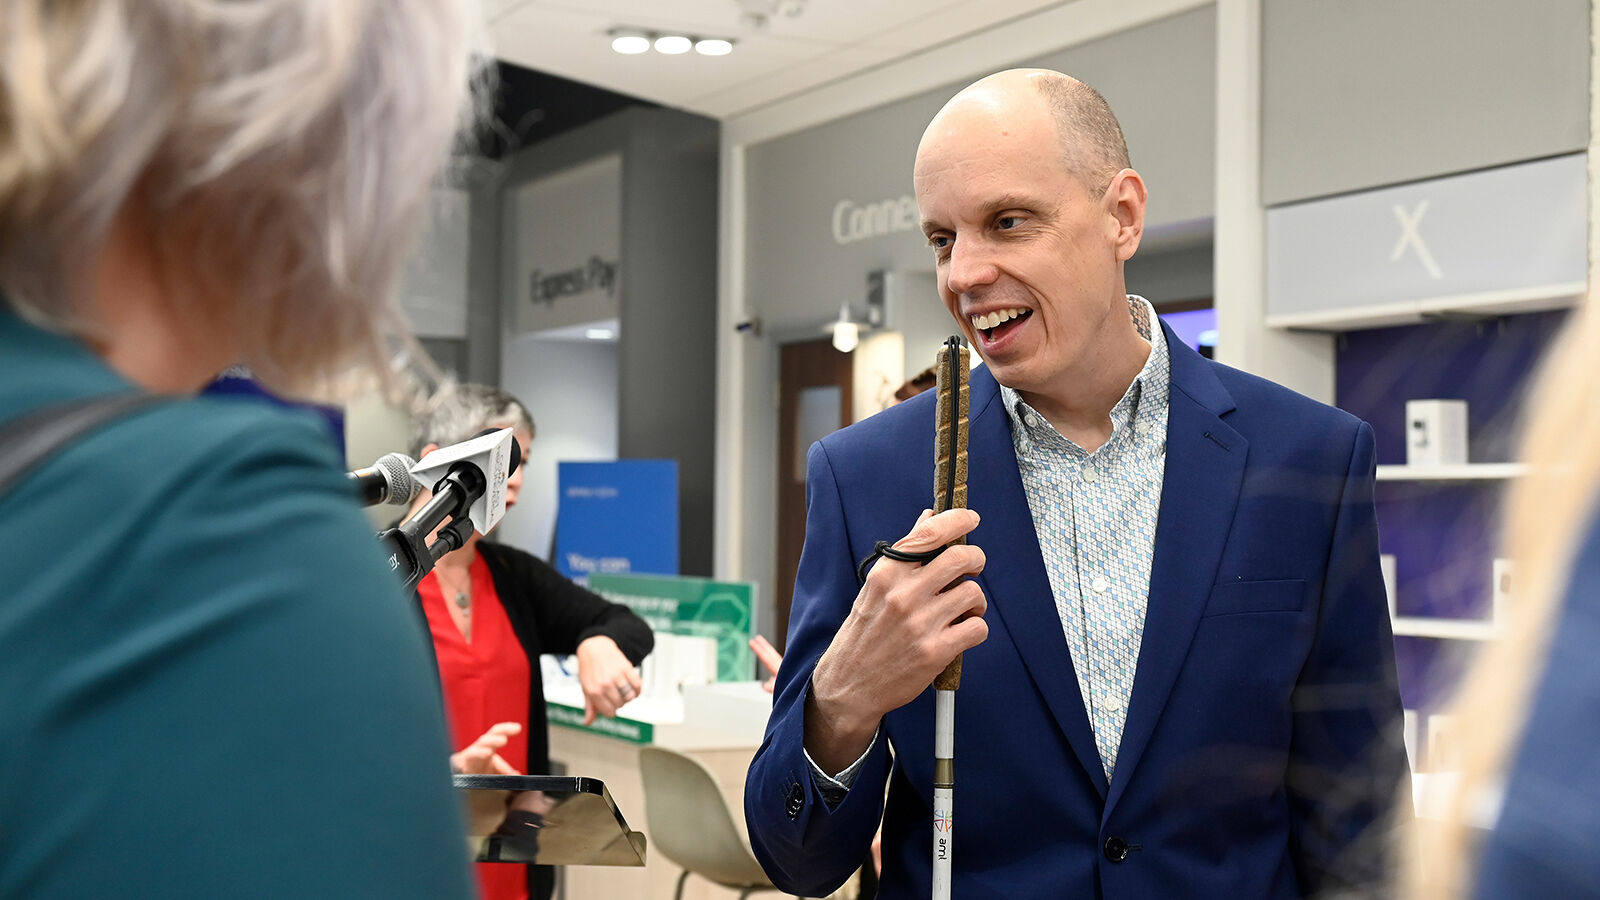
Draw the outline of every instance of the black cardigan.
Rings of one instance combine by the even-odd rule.
[[[611,637],[630,662],[637,666],[653,648],[654,637],[649,625],[623,605],[613,603],[576,584],[537,557],[512,547],[480,541],[477,548],[489,569],[497,595],[528,658],[530,674],[530,707],[527,722],[527,774],[548,774],[549,768],[548,724],[539,656],[543,654],[572,655],[581,641],[596,635]]]

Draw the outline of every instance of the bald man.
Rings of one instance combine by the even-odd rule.
[[[1367,424],[1281,387],[1204,359],[1180,342],[1124,284],[1124,266],[1142,240],[1147,186],[1131,167],[1118,122],[1097,91],[1059,72],[1020,70],[993,74],[957,94],[930,123],[917,152],[913,181],[944,304],[985,363],[971,375],[970,508],[928,517],[935,399],[927,393],[813,444],[809,454],[807,529],[787,647],[766,737],[749,771],[745,807],[755,853],[780,888],[809,897],[827,895],[860,863],[882,818],[882,897],[928,897],[932,856],[933,678],[957,653],[966,652],[955,722],[956,774],[952,895],[959,898],[1288,898],[1379,889],[1387,825],[1408,776],[1373,504],[1374,440]],[[924,565],[881,558],[862,581],[856,567],[880,539],[925,551],[964,534],[969,540]]]

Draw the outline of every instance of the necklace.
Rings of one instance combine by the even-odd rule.
[[[442,571],[436,567],[435,574],[442,593],[453,592],[452,602],[457,609],[464,614],[470,615],[471,609],[470,577],[467,585],[462,588],[450,587],[446,585]]]

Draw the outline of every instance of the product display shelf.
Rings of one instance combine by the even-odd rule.
[[[1519,477],[1527,473],[1527,465],[1520,463],[1466,463],[1467,464],[1421,466],[1403,465],[1377,465],[1376,470],[1376,481],[1452,481],[1505,480]]]
[[[1494,639],[1498,634],[1497,625],[1491,620],[1458,619],[1423,616],[1396,616],[1391,619],[1394,636],[1424,637],[1457,640],[1485,641]]]

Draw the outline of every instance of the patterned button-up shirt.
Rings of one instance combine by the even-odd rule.
[[[1163,333],[1147,300],[1129,295],[1130,314],[1152,348],[1145,365],[1110,412],[1112,435],[1092,453],[1066,438],[1010,388],[1002,387],[1021,477],[1078,684],[1108,780],[1112,777],[1131,693],[1145,619],[1165,457],[1170,381],[1170,362]]]

